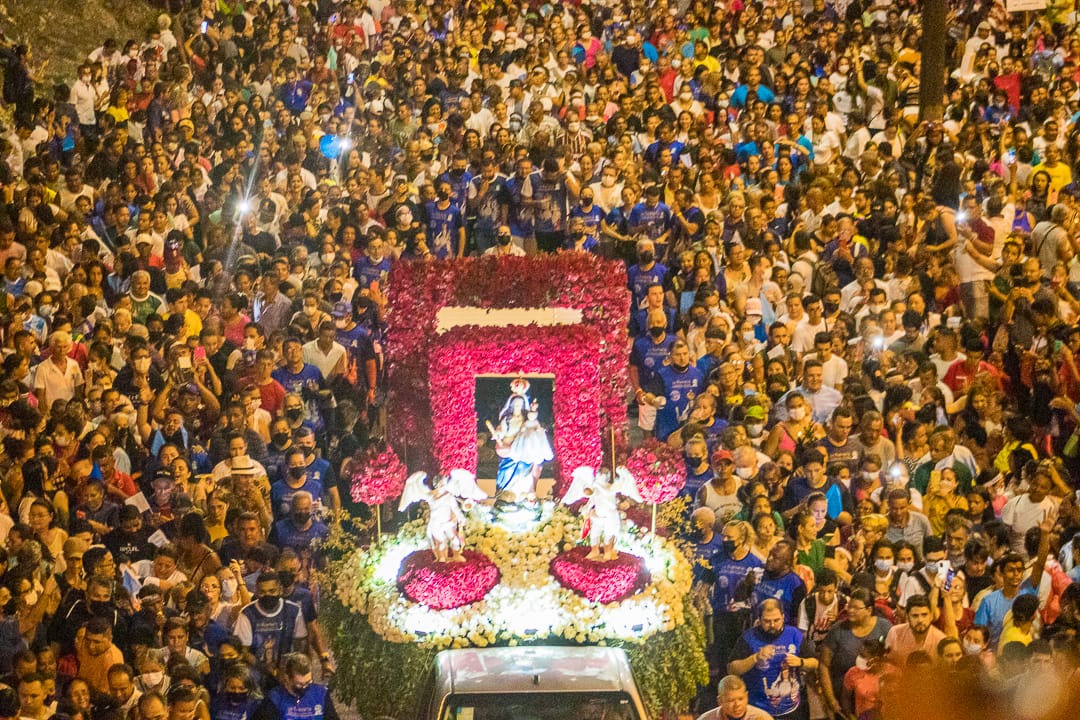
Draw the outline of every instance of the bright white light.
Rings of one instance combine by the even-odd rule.
[[[404,539],[384,545],[383,557],[379,560],[374,573],[374,578],[379,582],[387,584],[396,584],[399,571],[403,560],[414,551],[421,549],[422,543],[415,540]]]
[[[249,213],[252,208],[251,203],[249,199],[242,199],[239,203],[238,207],[240,214],[245,215]]]
[[[351,138],[347,137],[343,137],[339,142],[339,146],[342,151],[348,151],[353,145]]]

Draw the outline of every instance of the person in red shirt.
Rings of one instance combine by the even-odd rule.
[[[957,360],[948,368],[943,381],[955,395],[967,392],[976,376],[982,374],[988,374],[993,380],[996,391],[1000,392],[1002,388],[999,374],[997,368],[983,360],[985,350],[979,338],[971,338],[965,342],[965,350],[966,358],[962,360]]]

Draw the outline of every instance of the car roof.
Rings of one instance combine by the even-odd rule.
[[[446,650],[436,657],[437,683],[445,693],[582,692],[610,692],[625,691],[633,686],[626,655],[621,649],[605,647],[565,647],[533,646]]]

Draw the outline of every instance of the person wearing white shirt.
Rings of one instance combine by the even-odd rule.
[[[815,352],[811,353],[806,356],[807,361],[814,360],[821,363],[823,374],[823,382],[825,386],[841,389],[844,380],[848,374],[848,366],[845,360],[832,352],[832,338],[829,332],[820,332],[815,337]]]
[[[73,83],[71,98],[75,108],[79,124],[83,127],[85,132],[87,128],[92,128],[96,126],[96,108],[99,101],[98,90],[92,82],[91,69],[87,64],[79,67],[79,78]]]
[[[316,366],[328,382],[346,371],[346,350],[341,344],[335,341],[337,330],[333,322],[325,321],[318,327],[318,337],[302,346],[304,363]]]
[[[1048,469],[1040,464],[1031,480],[1028,491],[1009,500],[1002,509],[1001,520],[1010,529],[1010,544],[1013,551],[1025,555],[1024,539],[1026,532],[1032,527],[1037,527],[1047,513],[1056,511],[1056,503],[1049,493],[1053,483]]]
[[[815,296],[809,295],[802,299],[802,304],[807,316],[796,326],[793,334],[791,349],[800,355],[809,352],[814,349],[814,343],[817,333],[829,331],[823,316],[823,306],[821,300]]]

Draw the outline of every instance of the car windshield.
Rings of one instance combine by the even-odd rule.
[[[450,695],[440,720],[641,720],[630,697],[622,692],[566,692],[562,693],[516,693],[462,694]]]

